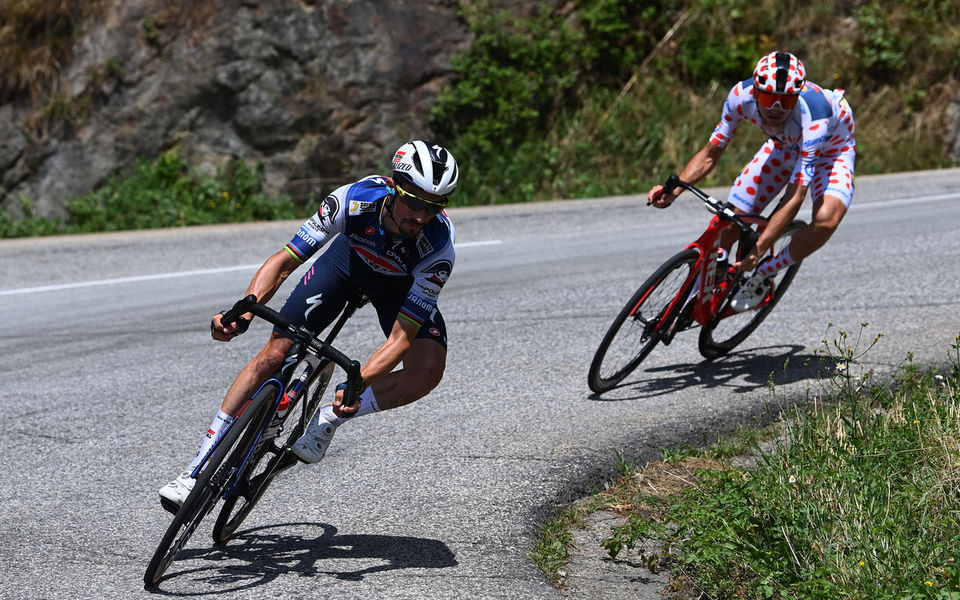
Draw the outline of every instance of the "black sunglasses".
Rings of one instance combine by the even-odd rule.
[[[405,205],[412,211],[417,212],[425,210],[431,214],[436,215],[443,211],[446,205],[446,201],[442,204],[430,201],[420,197],[405,190],[399,186],[395,187]]]

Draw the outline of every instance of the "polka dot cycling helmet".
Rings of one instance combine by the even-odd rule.
[[[777,94],[797,95],[801,92],[805,79],[805,68],[802,62],[795,56],[787,52],[777,51],[768,54],[761,58],[757,64],[753,74],[755,90]]]

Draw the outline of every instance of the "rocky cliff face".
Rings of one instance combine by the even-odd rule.
[[[212,170],[232,156],[263,163],[267,191],[301,198],[328,191],[337,183],[385,169],[392,151],[408,138],[421,137],[434,98],[451,77],[451,57],[470,41],[466,25],[457,18],[454,1],[356,0],[197,0],[177,3],[169,0],[102,0],[76,36],[71,58],[44,99],[19,97],[0,107],[0,208],[18,215],[21,194],[32,198],[39,216],[62,216],[64,203],[102,184],[113,171],[178,144],[193,163]]]

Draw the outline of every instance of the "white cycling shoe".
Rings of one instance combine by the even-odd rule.
[[[175,479],[168,484],[159,489],[160,502],[164,509],[171,513],[176,514],[183,502],[192,490],[196,481],[192,476],[191,478],[192,470],[186,470]]]
[[[739,290],[731,302],[731,308],[737,312],[743,312],[754,308],[762,302],[770,292],[772,279],[770,276],[761,275],[759,272],[755,272],[750,278]]]
[[[303,435],[292,445],[291,450],[298,458],[307,463],[316,463],[323,458],[337,428],[337,424],[329,421],[322,415],[322,410],[318,410],[314,418]]]

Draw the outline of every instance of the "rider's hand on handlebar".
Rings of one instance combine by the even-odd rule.
[[[222,311],[212,317],[211,322],[211,334],[214,340],[226,342],[243,333],[249,328],[250,321],[242,316],[239,317],[237,323],[225,324],[221,321],[225,311]]]
[[[354,403],[351,405],[344,405],[344,395],[349,382],[343,382],[337,386],[334,400],[332,406],[334,413],[341,418],[346,418],[354,415],[359,409],[361,404],[360,399],[361,389],[357,392],[354,398]]]
[[[648,205],[652,205],[657,208],[665,208],[669,206],[675,201],[680,190],[680,188],[676,188],[673,193],[667,193],[662,185],[655,185],[648,193]]]

